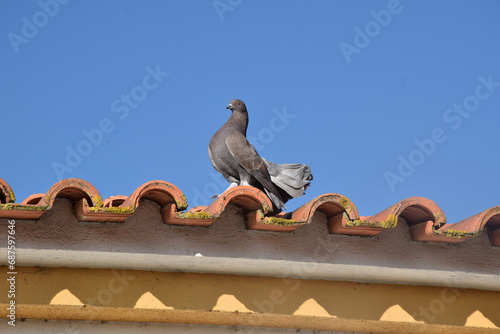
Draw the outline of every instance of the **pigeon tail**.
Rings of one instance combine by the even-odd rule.
[[[308,165],[300,164],[290,164],[286,163],[282,164],[277,164],[264,159],[271,177],[271,181],[282,190],[281,197],[287,200],[293,198],[299,197],[303,195],[310,184],[310,182],[313,178],[311,171]]]
[[[280,212],[281,210],[285,210],[287,209],[283,201],[276,195],[270,191],[265,188],[264,189],[267,195],[272,202],[274,204],[276,213]]]

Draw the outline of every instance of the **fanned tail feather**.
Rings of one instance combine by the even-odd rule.
[[[302,164],[277,164],[264,159],[265,163],[267,164],[269,173],[271,177],[271,181],[282,190],[286,194],[281,194],[286,200],[304,195],[305,191],[308,187],[313,177],[309,166]],[[270,196],[271,200],[274,202],[273,198]]]

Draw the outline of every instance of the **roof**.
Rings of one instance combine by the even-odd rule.
[[[93,185],[83,179],[71,178],[58,181],[44,194],[34,194],[29,196],[20,203],[16,202],[14,192],[7,182],[0,178],[0,218],[38,220],[45,213],[53,208],[56,198],[68,198],[74,202],[73,210],[77,220],[92,222],[123,222],[136,212],[142,200],[147,199],[156,202],[161,208],[161,216],[164,223],[173,225],[196,226],[210,226],[225,212],[230,204],[235,205],[244,211],[247,230],[254,230],[284,232],[292,231],[310,223],[317,212],[323,213],[326,217],[329,233],[357,236],[374,236],[396,227],[401,218],[408,224],[412,241],[420,241],[455,244],[476,237],[481,233],[487,233],[491,246],[500,247],[500,205],[490,208],[456,223],[447,223],[446,216],[436,203],[429,199],[420,197],[407,198],[372,216],[360,216],[357,206],[345,196],[334,193],[324,194],[315,198],[292,212],[283,212],[277,215],[272,215],[272,204],[267,196],[256,188],[245,186],[238,186],[226,192],[216,199],[208,206],[200,206],[189,209],[186,198],[180,189],[174,185],[165,181],[152,181],[142,184],[129,196],[112,196],[103,200],[98,191]]]

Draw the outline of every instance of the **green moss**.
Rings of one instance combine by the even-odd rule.
[[[381,227],[388,229],[391,228],[395,228],[397,225],[398,220],[396,216],[394,215],[389,215],[386,221],[381,222]]]
[[[478,232],[468,232],[464,230],[455,230],[449,229],[451,230],[442,231],[438,231],[437,230],[438,234],[444,235],[448,237],[458,238],[467,237],[474,237],[478,235]]]
[[[212,218],[211,214],[206,212],[195,212],[194,215],[195,218],[198,219],[208,219]]]
[[[103,201],[100,195],[96,195],[91,198],[93,206],[93,207],[98,208],[103,206]]]
[[[341,197],[339,200],[339,204],[343,206],[344,208],[348,209],[350,206],[350,201],[345,197]]]
[[[266,212],[272,212],[273,210],[273,208],[269,206],[264,204],[263,206],[263,210]]]
[[[357,219],[358,220],[347,220],[347,221],[346,225],[350,227],[356,226],[373,227],[380,227],[385,229],[394,228],[397,224],[397,218],[393,215],[389,215],[386,221],[381,222],[375,221],[365,221]]]
[[[350,227],[355,226],[361,226],[361,220],[347,220],[347,221],[346,225]]]
[[[215,219],[219,217],[217,215],[213,215],[207,212],[203,212],[199,211],[201,212],[190,212],[180,213],[176,213],[177,217],[183,219]]]
[[[185,212],[187,213],[177,213],[177,217],[179,218],[188,219],[193,219],[194,217],[194,213],[190,212]]]
[[[128,214],[132,213],[136,210],[135,209],[132,205],[128,207],[91,207],[88,209],[92,212],[104,212],[109,213]]]
[[[444,214],[440,213],[436,214],[437,213],[433,213],[435,223],[436,222],[440,222],[441,225],[440,226],[444,225],[446,222],[446,216],[445,218]]]
[[[351,227],[356,226],[360,226],[375,227],[379,225],[379,223],[370,221],[363,221],[358,219],[356,220],[348,220],[346,224],[347,226]]]
[[[16,210],[35,211],[43,211],[47,210],[47,206],[26,205],[24,205],[13,203],[10,203],[6,204],[1,204],[0,206],[0,210]]]
[[[262,223],[267,224],[277,225],[282,226],[287,226],[296,225],[297,223],[297,221],[292,219],[288,219],[276,217],[268,217],[264,219],[263,218]]]
[[[9,201],[12,203],[14,203],[16,200],[15,196],[12,190],[10,190],[9,193]]]
[[[178,210],[185,210],[188,206],[187,198],[186,198],[184,194],[182,194],[180,201],[176,201],[176,203]]]
[[[51,197],[50,195],[46,194],[44,197],[44,199],[46,203],[50,203]]]

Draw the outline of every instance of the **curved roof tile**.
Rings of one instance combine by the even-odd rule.
[[[38,219],[44,213],[52,208],[55,198],[62,197],[68,198],[75,202],[74,210],[76,218],[82,221],[121,222],[135,212],[142,199],[148,199],[160,204],[162,220],[167,224],[197,226],[208,226],[218,219],[230,204],[241,208],[246,216],[247,229],[271,231],[290,231],[311,223],[316,212],[320,212],[326,216],[329,233],[339,234],[373,236],[396,226],[401,217],[408,224],[412,240],[419,241],[457,243],[477,236],[481,231],[486,230],[492,245],[500,247],[500,206],[496,206],[453,224],[447,224],[445,214],[437,204],[429,199],[421,197],[407,198],[372,216],[360,216],[356,205],[345,196],[333,193],[325,194],[317,197],[292,212],[283,212],[273,215],[271,201],[263,192],[254,187],[244,186],[235,187],[223,193],[208,206],[201,206],[185,211],[188,206],[186,198],[179,188],[169,182],[157,180],[145,183],[140,186],[129,196],[111,196],[103,201],[97,189],[85,180],[71,178],[58,181],[44,194],[33,194],[20,203],[15,203],[14,193],[8,183],[0,178],[0,218],[19,219]]]
[[[14,203],[16,199],[15,198],[14,193],[9,185],[4,180],[0,178],[0,204],[13,203]]]

